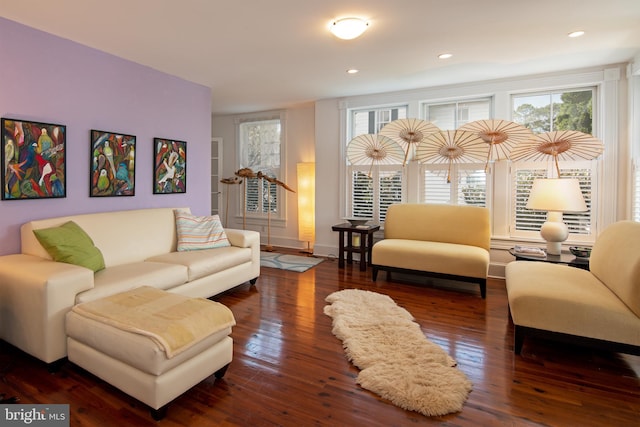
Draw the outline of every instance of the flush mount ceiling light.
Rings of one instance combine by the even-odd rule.
[[[568,37],[573,38],[579,37],[584,35],[585,33],[584,31],[580,30],[576,31],[575,31],[568,33]]]
[[[343,18],[332,21],[330,25],[329,30],[338,38],[346,40],[350,40],[359,37],[368,27],[368,22],[360,18],[348,17],[350,18]]]
[[[360,71],[357,69],[348,69],[346,72],[349,74],[356,74]]]
[[[454,55],[450,53],[443,53],[437,56],[439,57],[437,58],[442,59],[448,59],[452,57]]]

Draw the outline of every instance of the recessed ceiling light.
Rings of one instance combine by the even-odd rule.
[[[368,22],[360,18],[351,17],[347,18],[343,18],[332,21],[330,25],[329,30],[337,37],[341,39],[350,40],[359,37],[368,27]]]
[[[359,70],[357,69],[348,69],[346,72],[349,74],[355,74],[359,72]]]
[[[581,30],[577,30],[579,31],[575,31],[568,33],[568,37],[574,38],[582,36],[586,33],[585,32]]]
[[[448,59],[452,57],[454,55],[450,53],[443,53],[437,56],[439,57],[437,58],[442,59]]]

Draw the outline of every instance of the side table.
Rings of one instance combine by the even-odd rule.
[[[346,251],[346,261],[352,265],[354,252],[360,254],[360,271],[366,271],[367,264],[371,264],[371,252],[373,245],[373,233],[380,229],[380,225],[372,225],[354,226],[349,223],[343,223],[332,226],[332,231],[339,231],[339,268],[344,268],[345,264],[344,256]],[[353,241],[355,236],[356,242]]]
[[[524,254],[516,252],[514,248],[509,249],[509,253],[514,256],[516,260],[535,261],[563,264],[582,269],[589,270],[589,259],[579,258],[575,257],[573,254],[567,253],[562,253],[558,255],[547,254],[545,257]]]

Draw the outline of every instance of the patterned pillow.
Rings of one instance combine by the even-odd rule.
[[[176,226],[178,239],[177,250],[182,251],[197,250],[231,246],[229,242],[218,215],[206,216],[195,216],[183,211],[176,211]]]

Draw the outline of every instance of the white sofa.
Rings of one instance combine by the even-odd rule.
[[[384,229],[384,239],[375,243],[372,249],[372,279],[376,282],[378,271],[418,273],[440,278],[479,283],[482,298],[486,298],[486,282],[490,261],[490,221],[488,209],[483,207],[441,204],[419,204],[405,203],[388,206]]]
[[[146,285],[192,297],[210,297],[248,281],[254,284],[260,273],[260,237],[258,232],[245,230],[225,229],[226,234],[231,246],[193,251],[177,252],[177,234],[173,207],[145,209],[77,215],[32,221],[21,226],[21,253],[0,256],[0,338],[49,364],[67,356],[65,316],[74,305]],[[58,226],[72,220],[89,235],[104,257],[105,268],[95,273],[88,268],[54,261],[34,235],[33,230]]]

